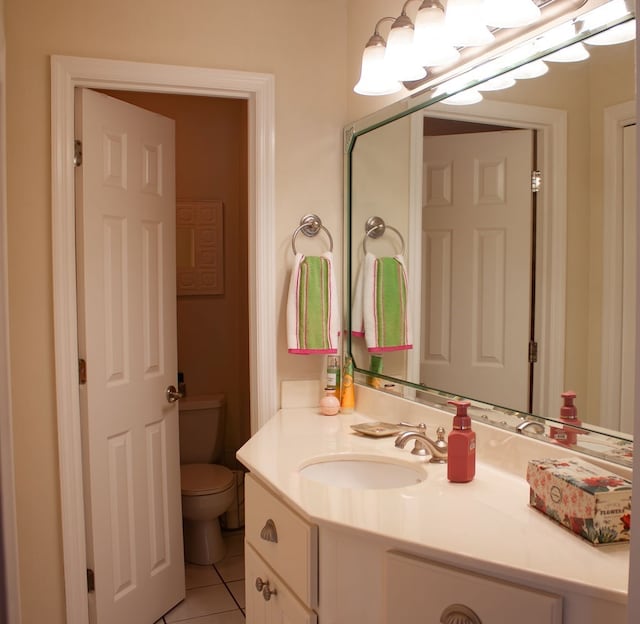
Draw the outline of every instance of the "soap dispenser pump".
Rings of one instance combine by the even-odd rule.
[[[453,420],[453,428],[448,437],[448,460],[447,475],[450,482],[463,483],[471,481],[475,475],[476,451],[476,434],[471,428],[471,419],[467,412],[470,402],[453,400],[447,403],[456,406],[456,414]]]

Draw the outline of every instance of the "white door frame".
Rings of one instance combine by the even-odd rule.
[[[247,99],[249,112],[249,301],[251,425],[253,433],[272,416],[277,408],[275,260],[275,149],[275,94],[274,77],[269,74],[74,57],[51,56],[52,193],[53,297],[58,436],[63,548],[67,621],[76,624],[88,624],[81,432],[78,393],[74,178],[74,89],[83,87]]]
[[[422,150],[423,116],[427,116],[538,130],[538,166],[545,172],[554,172],[545,177],[538,197],[540,209],[538,227],[539,287],[536,305],[540,330],[538,343],[540,355],[534,394],[534,412],[543,416],[555,414],[557,398],[563,390],[565,329],[567,205],[566,192],[567,145],[567,116],[565,111],[542,107],[485,100],[471,107],[455,107],[438,104],[429,107],[417,115],[412,127],[412,157],[419,159],[419,164],[412,168],[410,185],[412,198],[409,249],[420,249],[422,198]],[[419,370],[420,348],[409,355],[409,366],[414,376]],[[412,317],[415,344],[420,345],[418,310],[414,309]],[[419,269],[414,262],[409,269],[418,273],[412,278],[412,284],[421,284]]]
[[[636,100],[608,107],[604,110],[603,125],[604,166],[603,177],[603,198],[608,198],[603,210],[603,263],[602,306],[601,336],[602,352],[601,389],[601,426],[619,431],[621,427],[622,406],[627,401],[632,402],[633,397],[622,398],[622,345],[629,342],[629,337],[624,335],[622,326],[623,258],[620,243],[624,226],[623,217],[622,172],[622,132],[625,125],[636,122]]]
[[[4,585],[6,603],[4,611],[0,603],[0,621],[4,615],[9,622],[17,624],[21,621],[17,527],[15,496],[15,472],[14,463],[11,388],[9,313],[7,204],[6,177],[6,55],[4,43],[4,21],[0,14],[0,207],[0,296],[0,493],[1,538],[3,547],[0,580]],[[4,6],[0,0],[0,10]]]

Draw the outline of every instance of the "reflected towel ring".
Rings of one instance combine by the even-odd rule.
[[[329,231],[322,223],[320,218],[314,214],[308,214],[301,218],[300,224],[294,231],[292,235],[292,249],[295,256],[297,252],[295,244],[295,240],[298,234],[302,233],[308,237],[315,237],[321,229],[327,234],[330,246],[329,252],[333,252],[333,240]]]
[[[388,229],[394,232],[400,240],[401,244],[401,252],[397,255],[404,255],[405,251],[405,241],[400,231],[396,228],[386,224],[382,218],[374,216],[368,219],[365,225],[365,235],[362,242],[364,253],[367,253],[366,243],[369,238],[379,238],[384,235],[385,231]]]

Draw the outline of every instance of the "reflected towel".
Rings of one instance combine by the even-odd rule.
[[[306,256],[296,253],[290,281],[287,305],[287,330],[288,352],[294,354],[334,354],[338,352],[338,330],[339,320],[336,285],[333,264],[333,256],[330,251],[318,256]]]
[[[364,262],[360,264],[360,266],[356,278],[355,287],[352,296],[351,323],[351,332],[353,336],[361,337],[365,335],[363,297],[364,267]]]
[[[408,319],[407,296],[407,278],[404,260],[402,256],[376,258],[373,254],[366,253],[363,270],[363,313],[366,345],[369,351],[376,353],[390,351],[412,349],[412,344]]]

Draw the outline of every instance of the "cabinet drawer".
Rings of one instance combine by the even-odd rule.
[[[483,624],[562,624],[562,601],[561,597],[453,568],[432,563],[422,558],[391,551],[385,554],[385,621],[389,624],[409,624],[417,621],[430,622],[475,622]],[[469,608],[477,619],[468,616],[468,620],[458,614]],[[449,618],[444,614],[449,609]]]
[[[250,473],[245,479],[245,539],[306,605],[313,608],[317,607],[318,585],[318,537],[317,526],[308,523],[260,483]]]
[[[250,545],[246,543],[245,556],[246,576],[245,585],[247,622],[255,624],[270,622],[285,622],[291,624],[317,624],[317,616],[315,612],[303,605],[287,587],[280,578],[260,557]]]

